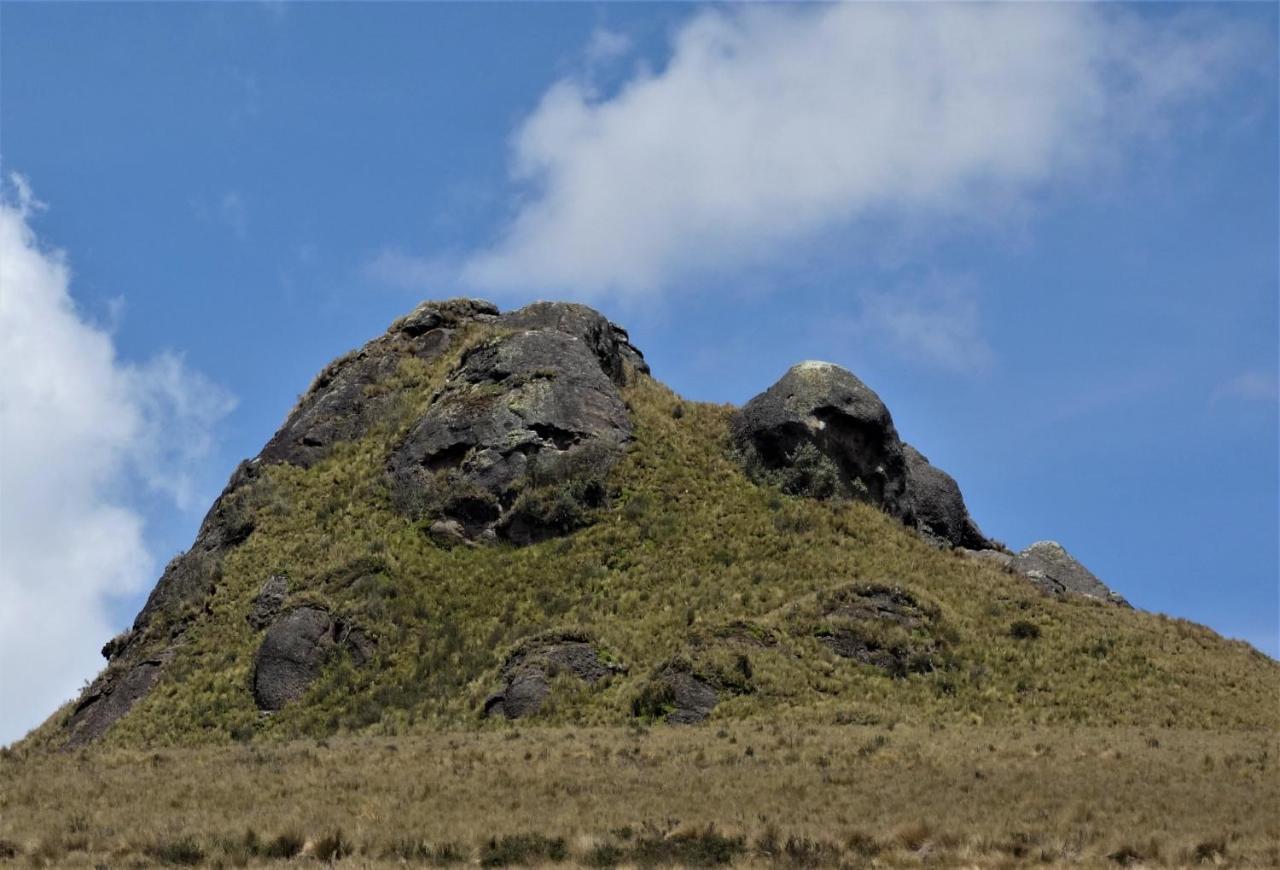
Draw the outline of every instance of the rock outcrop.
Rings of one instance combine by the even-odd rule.
[[[289,588],[287,576],[277,574],[271,576],[266,580],[252,603],[250,612],[246,618],[250,625],[256,630],[260,630],[271,624],[277,617],[287,597]]]
[[[1083,597],[1125,607],[1131,607],[1127,600],[1113,591],[1055,541],[1039,541],[1017,553],[1008,550],[988,549],[983,550],[963,549],[957,550],[966,557],[997,565],[1028,580],[1043,593],[1058,598]]]
[[[1010,567],[1023,575],[1045,592],[1056,597],[1083,596],[1126,607],[1131,606],[1124,598],[1113,591],[1066,551],[1062,545],[1053,541],[1041,541],[1032,544],[1011,559]]]
[[[903,447],[907,465],[908,518],[924,534],[947,544],[974,549],[986,549],[990,544],[970,516],[957,483],[949,474],[930,464],[927,458],[912,446],[904,443]]]
[[[364,664],[373,653],[373,642],[365,633],[345,620],[334,617],[324,608],[304,605],[289,610],[277,619],[266,632],[255,657],[252,684],[253,696],[260,710],[275,711],[301,697],[335,654],[345,649],[359,666]]]
[[[676,659],[661,666],[651,677],[649,682],[633,702],[633,715],[643,719],[661,720],[671,724],[696,724],[706,719],[720,702],[721,692],[714,677],[696,671],[690,663],[682,659]]]
[[[393,453],[387,466],[395,505],[408,514],[457,523],[471,540],[499,535],[521,545],[569,531],[585,522],[585,511],[604,502],[603,480],[632,436],[632,422],[617,387],[638,354],[625,341],[624,334],[595,312],[576,305],[540,303],[499,318],[498,325],[521,330],[492,340],[469,352],[420,420]]]
[[[552,682],[557,676],[566,675],[593,686],[615,674],[625,673],[625,667],[604,657],[588,634],[562,632],[544,635],[526,641],[509,655],[500,672],[503,687],[485,701],[483,712],[485,716],[503,715],[508,719],[521,718],[538,712],[550,691]]]
[[[759,482],[778,484],[789,493],[820,498],[843,497],[867,501],[945,544],[981,548],[989,545],[969,516],[956,482],[899,437],[887,408],[877,394],[847,370],[829,363],[812,361],[797,364],[769,389],[749,401],[732,419],[733,438],[749,474]]]
[[[376,389],[391,380],[405,357],[415,357],[429,362],[438,358],[452,346],[459,330],[472,323],[492,323],[498,316],[497,307],[483,300],[457,299],[440,302],[426,302],[393,324],[387,333],[326,366],[260,454],[262,463],[281,462],[307,468],[327,455],[336,443],[358,439],[374,424],[384,419],[397,398],[394,391]]]
[[[816,638],[838,656],[882,669],[891,676],[900,677],[912,672],[926,672],[935,668],[935,655],[941,651],[942,643],[937,637],[938,610],[923,605],[910,593],[898,587],[879,584],[853,584],[819,596],[817,603],[818,619],[813,627]]]

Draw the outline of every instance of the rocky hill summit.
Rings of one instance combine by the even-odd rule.
[[[103,646],[107,668],[30,739],[51,746],[79,746],[106,738],[120,743],[195,742],[470,725],[533,716],[549,721],[694,723],[706,718],[794,715],[869,721],[901,719],[1250,722],[1279,683],[1275,662],[1196,625],[1133,610],[1057,543],[1045,541],[1016,554],[985,536],[968,512],[958,483],[897,434],[889,409],[856,375],[827,362],[802,362],[740,409],[685,402],[657,382],[625,330],[582,304],[540,302],[506,313],[479,299],[424,302],[377,338],[326,366],[258,456],[240,464],[203,521],[192,548],[171,561],[130,629]]]

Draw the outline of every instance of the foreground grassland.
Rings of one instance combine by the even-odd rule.
[[[269,866],[280,862],[365,867],[462,863],[524,865],[951,866],[1023,866],[1048,863],[1086,866],[1210,864],[1256,868],[1280,865],[1280,794],[1276,733],[1073,727],[792,726],[758,721],[683,728],[509,728],[396,738],[346,738],[278,744],[154,750],[96,749],[80,753],[0,757],[0,852],[24,867]]]

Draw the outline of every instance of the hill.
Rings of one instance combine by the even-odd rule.
[[[664,735],[672,753],[771,743],[781,761],[788,734],[814,751],[802,768],[817,789],[829,785],[847,757],[861,764],[890,740],[908,747],[897,761],[971,777],[973,747],[1018,745],[1043,728],[1034,752],[1102,753],[1163,738],[1182,753],[1141,769],[1164,777],[1217,753],[1261,768],[1251,783],[1205,770],[1204,788],[1229,789],[1256,814],[1258,789],[1272,790],[1280,664],[1191,622],[1135,610],[1053,542],[1014,553],[987,537],[966,511],[957,483],[899,437],[884,403],[853,374],[825,363],[801,363],[742,409],[684,400],[656,381],[623,330],[584,306],[542,302],[507,314],[475,299],[423,304],[369,344],[325,367],[260,455],[237,468],[188,551],[171,562],[130,630],[106,644],[107,668],[85,691],[9,753],[4,763],[31,801],[71,763],[56,749],[91,747],[101,777],[115,760],[184,757],[190,771],[256,764],[236,744],[306,767],[285,741],[340,740],[336,770],[401,745],[409,755],[441,741],[506,759],[499,733],[542,753],[562,734]],[[747,802],[706,819],[744,828]],[[1276,845],[1248,816],[1254,858]],[[650,762],[676,775],[659,747]],[[511,718],[535,727],[533,736],[512,730]]]
[[[541,720],[620,725],[633,718],[717,716],[853,717],[863,721],[1048,722],[1236,728],[1273,725],[1280,670],[1270,659],[1191,623],[1110,605],[1103,596],[1050,595],[1011,565],[1030,556],[955,548],[909,514],[904,451],[892,456],[893,424],[875,394],[835,366],[800,365],[735,419],[734,409],[684,401],[656,381],[622,331],[586,307],[541,303],[503,316],[485,302],[426,303],[368,345],[326,367],[259,457],[240,466],[206,519],[194,547],[171,563],[130,631],[107,644],[108,669],[36,737],[40,742],[197,743],[478,725],[487,706],[524,716],[520,691],[534,692]],[[817,442],[798,423],[812,408],[826,407]],[[964,514],[952,535],[971,545],[987,543]]]

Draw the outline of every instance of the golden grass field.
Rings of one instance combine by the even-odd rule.
[[[291,865],[377,867],[455,863],[612,866],[679,865],[907,867],[922,866],[1280,866],[1280,787],[1276,733],[1085,727],[885,727],[728,722],[687,728],[515,728],[393,738],[345,738],[277,744],[153,750],[101,749],[51,755],[8,752],[0,762],[0,848],[13,865],[59,867],[272,866],[287,859],[273,856],[296,850]]]

